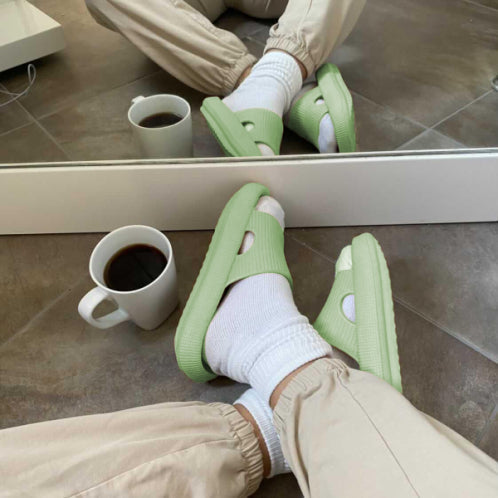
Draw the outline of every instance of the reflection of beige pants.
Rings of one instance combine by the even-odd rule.
[[[148,497],[165,496],[178,498],[229,497],[247,496],[256,490],[262,478],[262,458],[253,429],[232,406],[219,403],[167,403],[100,415],[87,416],[30,425],[0,431],[0,497]],[[274,412],[274,421],[281,437],[284,453],[294,472],[305,496],[352,498],[420,497],[483,498],[498,496],[498,464],[450,429],[420,412],[388,384],[368,374],[348,368],[338,360],[321,359],[298,374],[283,392]]]
[[[288,52],[304,64],[310,75],[325,61],[334,48],[340,44],[351,31],[361,12],[366,0],[117,0],[86,0],[88,8],[98,22],[121,33],[144,53],[164,69],[187,85],[208,94],[225,95],[231,92],[244,70],[255,62],[255,57],[251,55],[243,42],[230,32],[216,28],[211,22],[218,18],[229,6],[257,18],[280,18],[278,24],[272,27],[266,49],[277,48]]]

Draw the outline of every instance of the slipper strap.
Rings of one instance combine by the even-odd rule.
[[[333,124],[339,151],[340,153],[353,152],[356,150],[356,142],[355,123],[352,96],[346,86],[339,70],[334,64],[327,63],[320,67],[317,72],[317,81]]]
[[[291,129],[300,136],[313,144],[318,150],[319,146],[318,141],[320,129],[320,123],[324,116],[329,112],[327,107],[324,102],[317,104],[317,100],[323,99],[322,90],[317,86],[307,92],[295,103],[290,112],[288,124]]]
[[[314,325],[316,329],[325,340],[334,347],[338,348],[353,358],[358,361],[358,348],[356,331],[356,327],[354,323],[347,319],[342,310],[342,304],[345,297],[354,293],[353,274],[353,270],[345,270],[337,272],[332,289],[325,304]]]
[[[266,109],[260,108],[254,108],[241,111],[235,113],[241,124],[256,144],[260,143],[268,146],[273,151],[275,155],[279,155],[284,128],[282,118],[275,113]]]
[[[274,273],[283,275],[289,282],[292,288],[293,282],[284,254],[284,233],[278,221],[272,216],[266,213],[258,211],[253,211],[246,226],[246,232],[249,231],[254,234],[254,240],[252,245],[245,253],[237,255],[232,266],[227,282],[227,286],[235,282],[254,275],[265,273]]]

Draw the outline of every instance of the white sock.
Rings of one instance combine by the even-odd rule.
[[[291,470],[283,454],[279,436],[273,424],[273,414],[269,404],[262,399],[254,389],[248,389],[234,403],[244,406],[250,413],[256,422],[263,437],[269,454],[271,465],[271,469],[268,478],[285,473],[290,473]]]
[[[209,327],[205,341],[205,352],[207,361],[213,372],[229,377],[241,383],[247,383],[256,389],[259,395],[267,402],[276,386],[290,373],[309,361],[324,356],[331,355],[332,349],[311,326],[307,318],[300,314],[294,303],[291,288],[286,278],[281,275],[268,273],[251,276],[232,285],[219,307]],[[255,209],[264,210],[283,223],[284,214],[280,205],[274,199],[262,197]],[[251,243],[246,241],[242,245],[246,247]]]
[[[338,152],[337,142],[336,140],[334,128],[330,115],[326,114],[320,122],[318,143],[320,153],[334,153]],[[291,107],[297,102],[301,96],[316,86],[316,82],[314,83],[309,83],[304,85],[301,90],[294,98]],[[323,99],[319,99],[316,103],[318,104],[323,103]]]
[[[233,112],[254,108],[262,108],[272,111],[281,117],[289,110],[294,97],[302,86],[302,75],[298,64],[292,56],[283,52],[273,51],[264,55],[252,69],[250,74],[235,91],[222,100]],[[267,146],[263,144],[257,144],[263,155],[273,155],[273,151]]]

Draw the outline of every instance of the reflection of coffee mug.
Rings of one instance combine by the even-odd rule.
[[[173,311],[178,303],[176,268],[171,245],[166,236],[156,229],[146,226],[136,225],[119,228],[108,234],[97,244],[92,253],[89,265],[90,274],[97,286],[85,295],[79,303],[78,310],[81,316],[89,323],[97,328],[104,329],[111,327],[125,321],[130,320],[143,329],[150,330],[157,328]],[[130,291],[118,291],[109,287],[106,280],[109,263],[126,249],[138,245],[145,246],[163,255],[166,263],[164,268],[158,276],[147,285]],[[99,318],[94,318],[93,313],[97,306],[106,299],[113,302],[119,307],[114,312]]]
[[[140,146],[143,156],[149,158],[177,158],[193,156],[192,137],[192,122],[190,105],[186,100],[176,95],[164,94],[159,94],[148,97],[139,96],[133,99],[128,112],[128,119],[134,135]],[[148,127],[139,125],[147,118],[162,113],[169,113],[178,116],[179,121],[173,124],[157,127]]]

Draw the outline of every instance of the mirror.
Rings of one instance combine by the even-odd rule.
[[[326,43],[333,51],[325,60],[337,65],[352,96],[356,121],[357,152],[432,149],[455,149],[498,146],[498,94],[491,83],[498,70],[498,4],[496,0],[375,0],[326,1],[303,16],[301,3],[282,0],[247,2],[242,0],[227,2],[235,8],[227,9],[224,0],[168,2],[113,2],[103,0],[39,0],[1,0],[0,68],[15,65],[0,72],[0,163],[140,159],[144,156],[130,130],[127,114],[133,97],[172,93],[188,100],[192,110],[194,158],[225,156],[199,110],[207,93],[227,93],[246,66],[262,56],[271,26],[273,43],[301,55],[307,67],[313,67],[312,57],[320,58]],[[280,154],[318,154],[316,147],[286,127],[281,145]],[[50,39],[56,28],[50,25],[37,37],[29,37],[39,27],[27,5],[31,5],[62,26],[65,48],[59,39]],[[33,62],[37,74],[28,93],[7,104],[28,86],[27,62]],[[31,40],[12,52],[8,36]],[[301,27],[297,38],[311,46],[309,51],[292,42],[296,24]],[[39,58],[43,46],[52,54]]]

